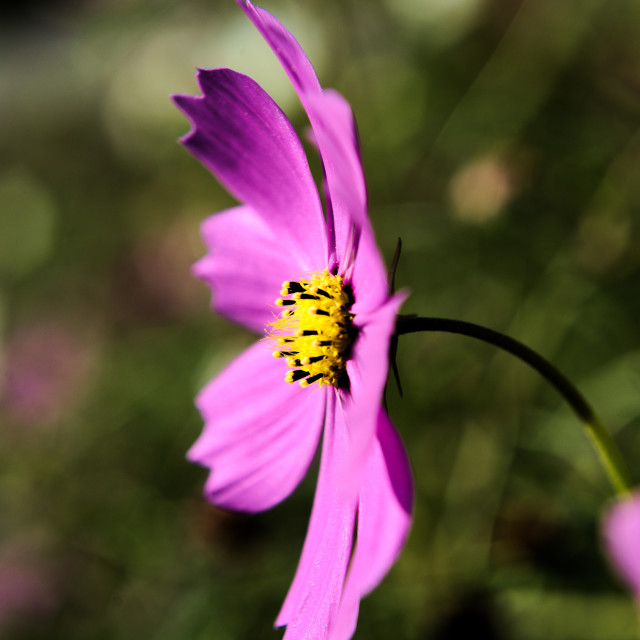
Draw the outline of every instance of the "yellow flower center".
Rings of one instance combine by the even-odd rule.
[[[284,282],[280,293],[283,297],[276,300],[276,305],[284,307],[278,318],[267,327],[267,334],[275,349],[272,354],[278,358],[286,358],[286,365],[291,368],[285,375],[285,380],[290,383],[298,381],[303,388],[316,382],[321,386],[330,385],[339,387],[345,373],[346,361],[351,344],[353,332],[352,321],[354,316],[349,311],[351,303],[350,295],[343,287],[343,278],[326,271],[310,274],[309,279],[303,279],[296,282]]]

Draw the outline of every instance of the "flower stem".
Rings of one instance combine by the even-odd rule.
[[[504,334],[470,322],[440,318],[422,317],[407,315],[400,315],[397,320],[395,336],[424,331],[454,333],[471,337],[493,345],[515,356],[529,365],[544,377],[566,400],[582,423],[596,449],[607,472],[614,488],[619,495],[626,495],[631,491],[633,484],[629,471],[612,437],[579,390],[552,364],[537,353],[522,343]]]

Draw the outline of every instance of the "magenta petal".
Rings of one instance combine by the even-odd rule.
[[[201,230],[208,253],[193,266],[193,274],[209,285],[213,292],[212,303],[214,309],[223,315],[256,331],[262,333],[266,324],[274,320],[275,301],[278,297],[283,281],[292,279],[304,271],[301,265],[296,265],[286,253],[264,220],[248,207],[240,206],[211,216],[204,221]]]
[[[631,497],[620,501],[613,506],[606,519],[604,530],[608,550],[615,566],[628,583],[636,595],[640,600],[640,490]]]
[[[360,599],[374,589],[381,581],[397,558],[404,544],[410,528],[413,499],[413,482],[408,458],[401,440],[384,410],[379,410],[376,438],[365,469],[358,509],[357,542],[351,563],[337,620],[330,636],[331,640],[349,640],[355,631]]]
[[[187,455],[190,460],[212,469],[205,488],[206,497],[216,505],[236,510],[253,512],[269,508],[286,498],[296,487],[306,472],[316,449],[323,421],[327,394],[322,390],[312,393],[302,391],[298,385],[287,384],[284,380],[285,370],[282,361],[272,357],[269,345],[264,341],[259,341],[244,352],[200,392],[196,402],[205,422],[204,430]]]
[[[354,223],[358,227],[365,225],[367,217],[365,180],[363,175],[357,133],[351,110],[346,100],[335,91],[322,89],[311,63],[295,38],[276,18],[266,11],[247,2],[238,2],[271,47],[283,66],[300,98],[309,118],[325,169],[329,213],[335,221],[336,258],[341,264],[349,250],[351,228]],[[330,234],[334,225],[329,220]]]
[[[357,234],[362,228],[369,225],[367,214],[367,195],[355,123],[350,105],[338,92],[328,89],[321,93],[308,96],[305,104],[313,129],[316,143],[321,155],[325,172],[327,196],[327,201],[331,215],[329,220],[333,222],[337,262],[342,265],[348,263],[354,239],[354,227]]]
[[[190,120],[193,128],[182,140],[186,148],[207,167],[240,202],[248,205],[265,220],[282,243],[283,251],[294,256],[305,268],[317,270],[325,267],[327,259],[326,229],[319,197],[300,141],[286,116],[257,83],[248,77],[227,69],[198,70],[198,80],[203,96],[176,95],[174,101]]]
[[[352,495],[359,490],[363,472],[376,432],[378,420],[378,414],[388,370],[388,355],[390,339],[395,327],[395,321],[398,310],[406,296],[402,294],[396,294],[374,313],[367,316],[361,315],[355,317],[359,333],[353,349],[352,357],[346,365],[350,383],[350,393],[341,394],[340,410],[344,413],[344,418],[347,425],[349,456],[340,473],[340,488],[346,495]]]
[[[374,233],[368,220],[360,232],[359,241],[357,245],[357,251],[351,272],[348,278],[352,284],[355,302],[352,308],[353,314],[367,314],[378,308],[388,296],[388,290],[389,286],[385,266],[376,243]]]
[[[315,93],[320,93],[322,89],[313,66],[295,38],[274,16],[267,11],[259,7],[255,7],[250,1],[236,0],[260,32],[279,59],[305,107],[304,102],[306,96]]]
[[[308,531],[295,577],[276,622],[276,626],[287,625],[285,636],[286,640],[326,639],[337,613],[352,547],[356,500],[346,500],[337,487],[339,469],[344,465],[344,458],[347,453],[346,427],[339,413],[335,411],[335,396],[330,394],[327,406],[327,415],[320,470]]]

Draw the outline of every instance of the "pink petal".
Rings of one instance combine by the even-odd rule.
[[[631,497],[620,501],[613,506],[606,519],[604,529],[605,539],[611,559],[619,572],[629,584],[639,599],[640,597],[640,490]]]
[[[351,282],[355,302],[352,308],[353,314],[367,314],[378,308],[387,298],[389,294],[389,286],[385,266],[376,243],[374,233],[369,221],[360,231],[356,254],[352,269],[346,279]]]
[[[316,143],[320,152],[325,172],[327,197],[327,205],[329,209],[328,224],[333,223],[337,262],[341,265],[348,264],[354,243],[360,230],[368,225],[366,185],[362,167],[358,138],[351,108],[347,101],[336,91],[329,89],[319,94],[309,95],[305,103],[313,129]]]
[[[266,324],[274,319],[275,301],[278,297],[283,281],[296,279],[303,271],[302,266],[298,265],[282,250],[282,246],[263,219],[247,206],[240,206],[211,216],[204,221],[201,230],[208,253],[193,266],[193,274],[209,285],[213,291],[212,306],[219,313],[258,332],[262,333]]]
[[[216,505],[236,510],[253,512],[269,508],[286,498],[296,487],[306,472],[316,449],[323,421],[326,401],[326,389],[310,393],[284,381],[285,369],[282,362],[271,355],[271,349],[265,341],[259,341],[245,351],[200,392],[196,402],[205,422],[204,431],[187,454],[189,459],[213,470],[205,486],[206,497]]]
[[[287,625],[285,640],[305,640],[311,638],[326,638],[337,613],[352,547],[356,500],[347,500],[337,487],[339,469],[344,465],[344,458],[347,453],[346,427],[339,412],[335,412],[335,395],[330,395],[327,405],[327,415],[320,470],[309,526],[297,572],[276,622],[276,626]]]
[[[350,250],[351,230],[354,224],[359,228],[367,223],[366,187],[362,169],[357,133],[351,110],[346,100],[335,91],[322,89],[312,65],[295,38],[278,20],[265,10],[254,6],[248,1],[237,0],[271,47],[283,66],[300,98],[309,118],[324,166],[327,187],[328,223],[331,234],[335,224],[336,258],[339,264],[344,261]]]
[[[282,250],[307,270],[325,268],[327,259],[326,229],[319,197],[300,141],[286,116],[266,93],[251,78],[227,69],[198,70],[198,80],[203,96],[176,95],[172,98],[192,123],[192,130],[181,140],[186,148],[208,168],[239,201],[250,206],[267,223],[281,243]]]
[[[374,589],[384,577],[397,558],[404,544],[410,527],[413,498],[413,485],[409,461],[402,442],[393,425],[384,411],[379,409],[376,439],[370,453],[363,479],[358,510],[357,541],[337,619],[330,636],[330,640],[349,640],[355,631],[360,599]]]
[[[350,393],[341,393],[338,413],[343,412],[348,432],[348,444],[349,454],[340,473],[340,488],[348,496],[355,495],[361,486],[362,476],[377,429],[378,414],[388,370],[388,356],[390,339],[395,327],[395,321],[399,307],[406,298],[406,294],[397,294],[369,316],[357,315],[354,322],[359,326],[359,333],[353,349],[352,357],[347,363],[347,369],[350,385]]]

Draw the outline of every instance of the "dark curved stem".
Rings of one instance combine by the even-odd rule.
[[[633,484],[627,468],[614,441],[592,408],[580,392],[555,366],[524,344],[504,334],[473,323],[451,319],[411,316],[398,316],[395,336],[417,332],[445,332],[459,334],[474,338],[493,345],[513,355],[529,365],[544,377],[558,391],[571,407],[585,427],[599,453],[613,485],[619,494],[627,494],[631,489]]]

